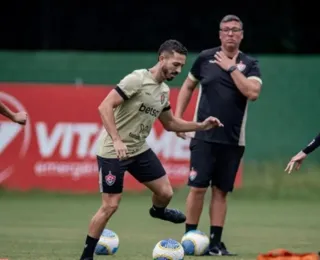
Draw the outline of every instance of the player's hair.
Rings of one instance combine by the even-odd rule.
[[[167,53],[173,54],[173,52],[176,52],[180,54],[185,55],[187,56],[188,52],[186,47],[183,44],[176,40],[170,39],[161,44],[161,45],[158,51],[158,57],[165,52],[169,52]]]
[[[238,16],[229,14],[229,15],[224,16],[221,21],[220,23],[220,27],[221,29],[221,25],[224,23],[228,22],[235,21],[240,23],[241,29],[243,29],[243,23],[239,17]]]

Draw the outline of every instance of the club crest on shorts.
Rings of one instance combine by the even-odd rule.
[[[241,60],[240,63],[236,64],[238,70],[242,72],[243,71],[245,70],[246,66]]]
[[[105,176],[105,180],[107,184],[107,185],[111,186],[115,183],[116,179],[116,176],[111,173],[111,171],[109,171],[108,175]]]
[[[162,106],[163,103],[164,105],[165,99],[165,94],[162,93],[161,96],[160,101]]]
[[[195,179],[197,175],[197,172],[192,168],[192,169],[189,174],[189,177],[190,181],[196,180]]]

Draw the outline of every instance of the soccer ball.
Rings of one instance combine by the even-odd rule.
[[[184,258],[184,251],[182,245],[178,242],[172,239],[168,239],[166,240],[162,240],[157,243],[153,250],[153,260],[183,260]]]
[[[182,238],[181,243],[186,255],[188,255],[201,256],[206,254],[208,250],[209,246],[209,239],[207,235],[205,233],[198,230],[192,230],[186,233],[185,233],[183,237]]]
[[[112,255],[116,253],[119,247],[119,239],[118,235],[114,232],[108,229],[104,229],[104,230],[99,240],[95,249],[95,254],[98,255]]]

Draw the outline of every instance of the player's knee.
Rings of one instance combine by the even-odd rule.
[[[204,198],[207,188],[203,188],[191,187],[190,190],[190,192],[189,192],[191,196],[195,199],[200,200],[204,199]]]
[[[170,201],[172,199],[173,195],[173,191],[171,186],[165,186],[159,190],[156,195],[160,197],[164,200],[166,201]]]
[[[212,189],[212,199],[218,201],[216,200],[222,201],[226,201],[227,195],[228,193],[219,188],[215,186]]]
[[[102,205],[100,209],[105,215],[111,215],[116,212],[117,208],[118,209],[121,198],[121,194],[103,194],[103,201]]]

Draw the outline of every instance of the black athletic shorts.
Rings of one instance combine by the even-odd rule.
[[[229,145],[217,143],[208,142],[196,139],[192,139],[190,143],[191,160],[190,161],[190,173],[188,181],[188,185],[192,187],[205,188],[211,185],[216,187],[225,192],[229,192],[233,191],[234,184],[236,176],[245,148],[244,146]]]
[[[124,160],[104,158],[97,156],[97,159],[99,171],[99,180],[100,192],[107,193],[122,193],[123,187],[124,175],[127,170],[135,179],[141,183],[152,181],[160,178],[166,174],[165,170],[162,165],[160,161],[154,152],[150,148],[148,150],[138,155],[128,159]]]

